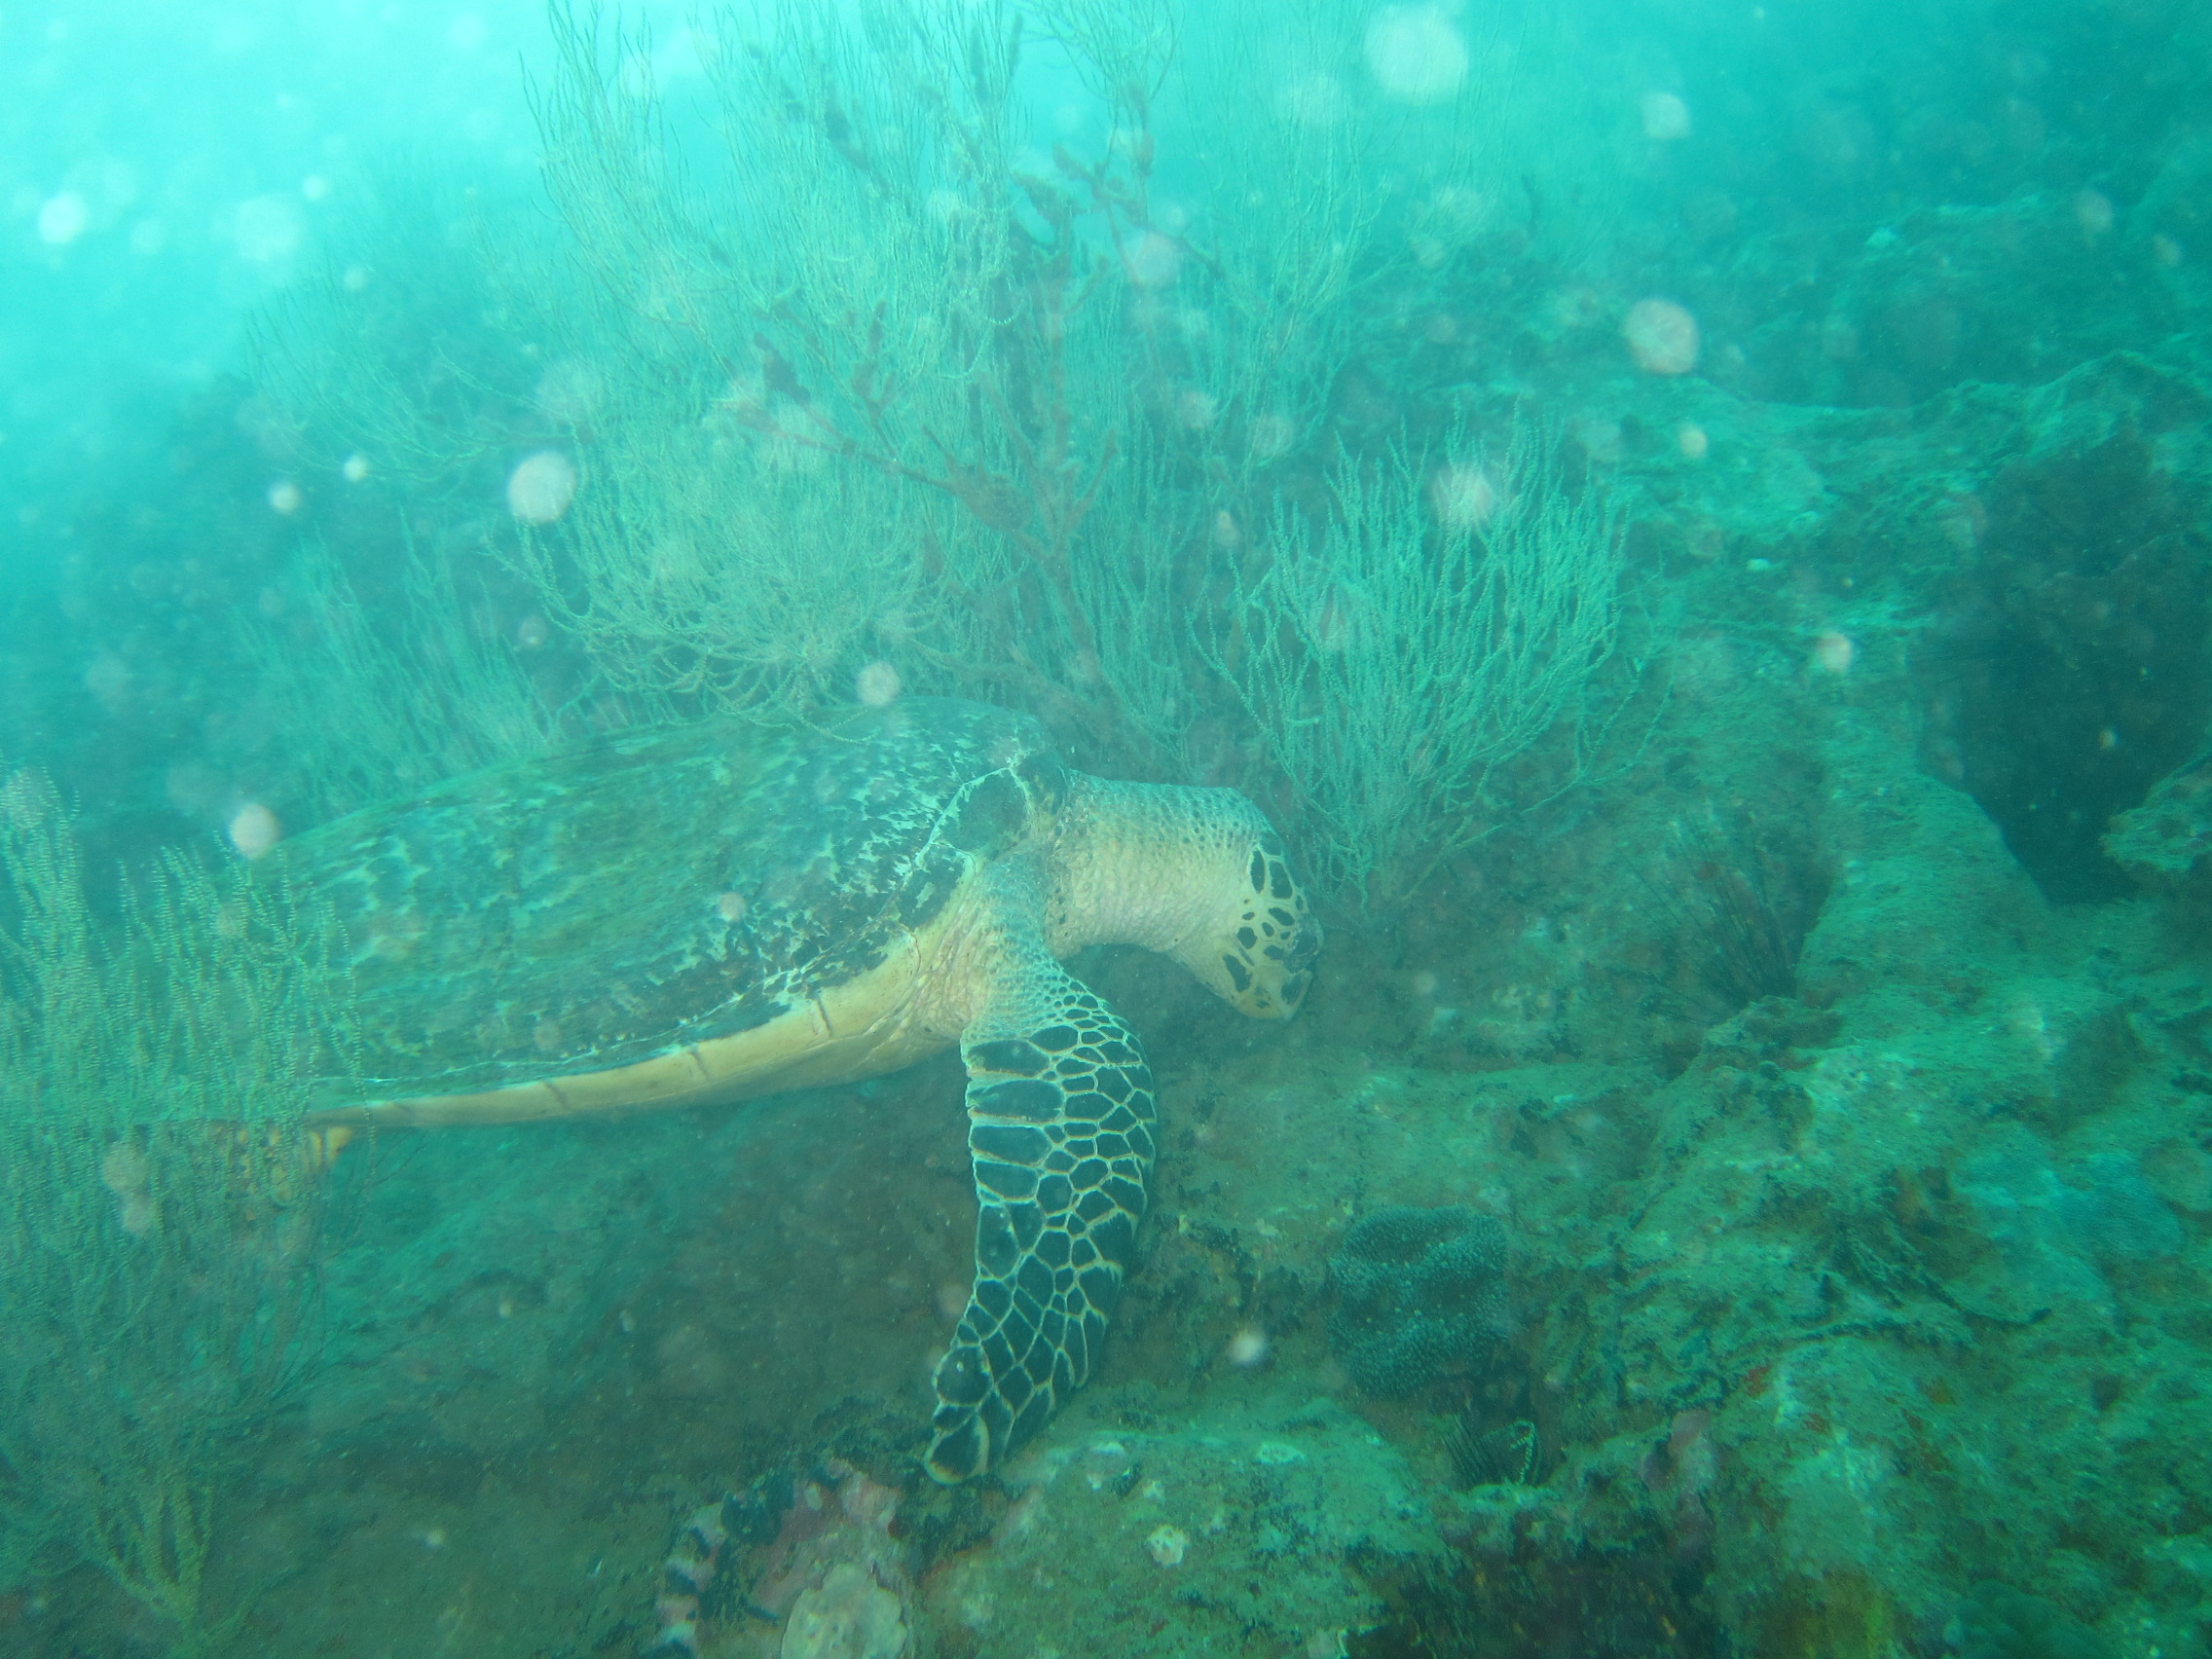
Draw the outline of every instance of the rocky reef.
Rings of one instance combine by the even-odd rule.
[[[1346,374],[1330,418],[1354,438],[1537,417],[1618,504],[1641,673],[1579,787],[1472,836],[1398,913],[1344,919],[1297,1022],[1242,1024],[1157,962],[1102,947],[1072,964],[1144,1033],[1161,1088],[1157,1186],[1109,1347],[1076,1403],[1000,1474],[951,1491],[922,1476],[931,1369],[966,1301],[975,1212],[956,1061],[700,1114],[376,1139],[342,1163],[350,1228],[327,1273],[326,1375],[269,1429],[211,1571],[268,1654],[698,1654],[703,1659],[2212,1659],[2212,148],[2201,135],[2001,192],[1945,194],[2002,128],[1932,121],[1892,154],[1850,126],[1824,90],[1789,143],[1812,197],[1843,190],[1809,162],[1851,152],[1891,193],[1810,226],[1759,193],[1763,159],[1740,152],[1605,276],[1497,266],[1390,292],[1367,320],[1400,348]],[[91,1574],[0,1590],[0,1647],[44,1659],[151,1644]],[[1620,335],[1652,271],[1704,328],[1696,373],[1646,373]],[[2012,55],[2010,76],[2062,80],[2117,122],[2126,99],[2078,65]]]
[[[2212,1281],[2212,960],[2204,948],[2203,751],[2184,738],[2201,678],[2161,619],[2193,617],[2191,552],[2212,479],[2194,370],[2168,357],[2118,352],[2032,387],[1956,387],[1913,412],[1791,409],[1706,386],[1591,379],[1576,395],[1619,434],[1700,426],[1710,451],[1622,442],[1620,487],[1644,493],[1634,544],[1679,615],[1662,704],[1632,756],[1556,815],[1506,829],[1450,866],[1387,940],[1340,933],[1299,1022],[1248,1029],[1147,963],[1101,951],[1080,964],[1149,1036],[1163,1089],[1159,1188],[1107,1362],[1072,1410],[998,1481],[946,1492],[918,1474],[928,1369],[964,1296],[971,1200],[953,1064],[697,1119],[476,1131],[376,1150],[354,1240],[331,1275],[332,1376],[276,1438],[229,1572],[313,1556],[255,1605],[274,1651],[312,1649],[368,1614],[519,1653],[556,1624],[579,1651],[641,1651],[682,1630],[702,1655],[973,1656],[1682,1654],[2204,1653],[2212,1640],[2212,1460],[2201,1433]],[[2046,763],[2036,722],[1996,672],[2008,654],[2070,639],[2131,759]],[[692,1591],[671,1582],[670,1528],[728,1489],[761,1495]],[[2141,487],[2152,500],[2089,554],[2022,528]]]

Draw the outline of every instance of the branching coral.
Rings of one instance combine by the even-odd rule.
[[[403,604],[376,608],[361,605],[345,568],[320,541],[309,540],[295,564],[296,603],[276,616],[257,615],[243,623],[244,641],[258,678],[256,700],[284,773],[285,815],[293,830],[414,793],[454,775],[546,750],[566,729],[565,712],[544,698],[510,645],[480,627],[453,559],[425,550],[404,531],[398,538]]]
[[[1374,473],[1347,460],[1335,471],[1325,522],[1288,510],[1277,515],[1266,572],[1236,583],[1233,619],[1201,642],[1210,661],[1235,686],[1301,800],[1312,866],[1338,899],[1374,909],[1399,905],[1444,859],[1483,836],[1505,809],[1495,786],[1502,771],[1558,727],[1571,733],[1562,789],[1581,779],[1619,701],[1596,696],[1594,682],[1620,643],[1622,564],[1615,530],[1602,498],[1566,491],[1553,450],[1524,430],[1508,455],[1492,460],[1458,438],[1434,458],[1401,444]]]
[[[1116,266],[1098,243],[1143,213],[1147,147],[1130,142],[1087,165],[1063,152],[1049,174],[1022,161],[1015,84],[1025,30],[1014,10],[868,7],[857,20],[764,10],[742,21],[709,67],[731,159],[717,192],[686,192],[662,138],[657,102],[608,70],[597,38],[563,23],[559,71],[538,101],[554,195],[604,302],[603,342],[657,368],[661,399],[635,396],[606,428],[595,486],[610,498],[540,543],[529,567],[562,610],[628,677],[746,706],[805,707],[866,652],[995,686],[1114,748],[1146,747],[1113,652],[1140,638],[1132,629],[1102,636],[1081,568],[1127,539],[1090,535],[1095,512],[1127,499],[1119,428],[1123,346],[1111,297]],[[1158,70],[1141,40],[1099,16],[1066,38],[1124,57],[1123,116],[1136,120]],[[669,439],[704,418],[729,440],[719,457]],[[780,673],[793,631],[814,636],[806,666]],[[777,488],[777,470],[801,473],[801,488]]]
[[[1549,456],[1530,446],[1455,495],[1443,528],[1421,517],[1427,459],[1375,448],[1339,394],[1390,292],[1489,247],[1510,260],[1530,236],[1489,241],[1565,163],[1545,135],[1589,78],[1555,28],[1436,24],[1456,68],[1406,77],[1401,53],[1377,68],[1374,8],[1348,0],[1305,3],[1050,0],[803,7],[755,0],[690,37],[705,72],[694,98],[663,99],[647,44],[556,7],[554,68],[534,91],[559,260],[531,251],[477,287],[531,330],[542,384],[518,404],[504,364],[483,389],[520,446],[554,422],[576,477],[572,503],[492,539],[609,681],[629,691],[785,719],[902,687],[985,696],[1036,712],[1088,764],[1260,787],[1270,766],[1286,775],[1340,899],[1388,907],[1493,818],[1581,777],[1597,726],[1582,694],[1616,642],[1616,570],[1603,502],[1561,491]],[[363,424],[400,451],[473,465],[472,425],[441,401],[464,381],[401,339],[399,367],[348,369]],[[1346,455],[1328,508],[1302,515],[1284,503],[1332,448]],[[1505,766],[1558,729],[1574,734],[1561,764],[1507,780]],[[1346,649],[1326,616],[1378,621]]]
[[[21,772],[0,783],[0,1279],[9,1289],[0,1347],[0,1557],[30,1567],[86,1560],[176,1627],[181,1647],[209,1646],[231,1624],[205,1604],[213,1510],[230,1453],[299,1371],[314,1301],[324,1146],[295,1126],[311,1077],[344,1061],[306,995],[325,937],[275,896],[226,891],[191,865],[171,862],[131,903],[115,938],[95,927],[58,799],[41,778]]]
[[[253,377],[319,464],[336,470],[352,459],[357,474],[403,486],[419,499],[451,498],[503,477],[519,429],[537,417],[551,377],[532,347],[544,319],[524,313],[529,299],[551,299],[544,277],[526,295],[513,274],[552,266],[542,231],[516,202],[494,207],[475,190],[463,191],[421,170],[395,169],[361,181],[352,212],[332,222],[317,268],[288,287],[253,323]]]
[[[1830,888],[1830,873],[1794,836],[1747,822],[1727,820],[1711,813],[1677,822],[1660,859],[1641,882],[1667,931],[1671,969],[1658,985],[1662,999],[1704,1030],[1762,999],[1793,995],[1804,942],[1819,916]]]

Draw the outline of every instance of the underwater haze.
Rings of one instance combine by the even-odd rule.
[[[242,317],[310,260],[317,228],[379,158],[417,150],[467,171],[483,188],[510,190],[529,181],[535,152],[518,71],[524,55],[544,35],[537,8],[148,6],[71,0],[67,4],[12,6],[0,18],[0,99],[9,236],[1,290],[8,404],[0,417],[9,519],[36,536],[62,537],[92,469],[159,459],[166,407],[235,367]]]
[[[0,8],[0,1654],[709,1659],[2212,1659],[2212,12],[2173,0],[739,0],[731,6],[76,4]]]

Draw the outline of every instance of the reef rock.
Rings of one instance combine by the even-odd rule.
[[[2115,817],[2103,843],[2107,853],[2126,873],[2141,884],[2197,909],[2212,908],[2212,751],[2205,752],[2159,782],[2141,805]]]
[[[987,1542],[943,1560],[924,1580],[923,1601],[937,1659],[1028,1659],[1050,1652],[1071,1659],[1202,1653],[1266,1659],[1341,1653],[1346,1639],[1386,1617],[1381,1585],[1447,1559],[1436,1493],[1380,1434],[1328,1398],[1298,1407],[1217,1409],[1155,1430],[1103,1425],[1108,1399],[1080,1403],[1052,1441],[1010,1465],[1006,1480],[1018,1493]]]
[[[777,1659],[902,1659],[913,1646],[907,1611],[913,1591],[905,1545],[892,1533],[900,1495],[845,1463],[831,1460],[820,1479],[799,1482],[778,1536],[761,1557],[749,1598],[756,1609],[783,1619],[780,1641],[772,1650]]]

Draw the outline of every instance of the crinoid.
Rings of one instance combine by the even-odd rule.
[[[1712,814],[1677,822],[1659,865],[1641,878],[1665,928],[1665,965],[1656,977],[1663,1001],[1702,1030],[1763,999],[1794,994],[1802,946],[1825,901],[1830,887],[1829,871],[1813,851],[1794,838],[1741,820],[1725,822]]]
[[[1456,1477],[1466,1487],[1494,1486],[1525,1486],[1532,1483],[1538,1463],[1540,1442],[1536,1423],[1521,1418],[1499,1426],[1483,1429],[1480,1419],[1471,1410],[1456,1419],[1444,1442]]]

